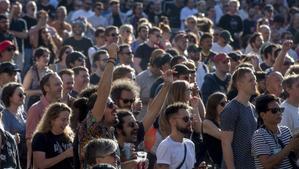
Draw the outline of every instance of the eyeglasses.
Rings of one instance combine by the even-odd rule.
[[[135,99],[122,99],[121,97],[121,101],[122,100],[124,104],[131,103],[131,104],[135,102]]]
[[[9,47],[5,50],[9,52],[15,51],[15,48],[13,47]]]
[[[17,95],[21,98],[25,97],[25,93],[20,92],[20,93]]]
[[[112,102],[110,102],[106,104],[108,108],[113,109],[114,107],[114,103]]]
[[[113,37],[118,37],[120,35],[117,33],[113,33],[109,35]]]
[[[138,126],[137,122],[129,122],[128,125],[128,127],[133,128],[135,128],[135,126]]]
[[[186,123],[190,121],[193,121],[193,117],[187,116],[181,118],[179,117],[176,119],[181,119],[182,120]]]
[[[273,113],[271,114],[275,114],[279,112],[282,113],[284,112],[285,108],[281,107],[278,107],[274,108],[269,108],[265,111],[270,111]]]
[[[282,64],[285,66],[295,65],[294,64],[294,62],[286,61]]]
[[[225,107],[225,106],[227,103],[227,101],[222,101],[224,102],[220,102],[219,105],[223,107]]]

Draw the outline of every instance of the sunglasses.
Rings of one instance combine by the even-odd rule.
[[[114,103],[113,102],[109,102],[108,104],[107,102],[107,107],[111,109],[115,108],[114,107]]]
[[[123,102],[124,104],[131,103],[131,104],[135,102],[135,99],[120,99],[124,101]]]
[[[21,98],[25,97],[25,93],[21,93],[21,92],[17,95]]]
[[[187,116],[181,118],[177,118],[182,120],[186,123],[190,121],[193,121],[193,117]]]
[[[136,128],[134,127],[138,125],[137,123],[138,122],[129,122],[128,125],[128,127],[132,128]]]
[[[118,33],[113,33],[109,36],[116,37],[120,36],[119,35]]]
[[[284,112],[285,108],[281,107],[276,107],[278,108],[270,108],[265,111],[271,111],[273,115],[274,114],[275,114],[279,112],[282,113]]]
[[[282,64],[285,66],[295,65],[294,64],[294,62],[291,62],[287,61]]]
[[[225,106],[227,103],[227,101],[222,101],[224,102],[220,102],[219,105],[223,107],[225,107]]]
[[[8,47],[6,50],[6,51],[11,52],[11,51],[15,51],[15,48],[13,47]]]

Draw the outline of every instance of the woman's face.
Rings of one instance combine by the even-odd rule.
[[[25,95],[24,91],[22,87],[17,87],[14,92],[12,96],[10,98],[10,104],[15,104],[13,105],[22,106],[20,105],[24,104]]]
[[[49,29],[45,29],[41,31],[41,37],[43,40],[44,41],[48,41],[51,35],[50,34],[48,30]]]
[[[62,134],[69,123],[69,120],[70,112],[66,111],[61,111],[63,112],[60,112],[57,118],[53,120],[52,120],[51,124],[52,126],[51,130],[56,134]]]
[[[36,63],[41,66],[44,67],[48,65],[50,57],[50,54],[47,52],[44,53],[44,54],[36,59]]]
[[[227,103],[228,102],[226,98],[223,98],[218,104],[216,109],[219,116],[220,116],[221,112],[223,111],[225,106]]]
[[[73,48],[66,48],[62,56],[62,60],[65,60],[66,56],[74,51]]]

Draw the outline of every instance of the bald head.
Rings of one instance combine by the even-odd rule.
[[[272,71],[274,72],[269,73],[266,78],[266,89],[268,93],[269,91],[269,94],[273,94],[278,97],[279,97],[282,92],[282,85],[283,77],[281,73],[277,71]]]

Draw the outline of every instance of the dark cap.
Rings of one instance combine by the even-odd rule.
[[[174,71],[176,71],[176,75],[181,75],[188,74],[196,72],[195,71],[188,68],[186,65],[182,64],[178,64],[173,67]]]
[[[220,32],[220,37],[225,38],[223,39],[227,42],[233,42],[232,36],[231,35],[229,31],[225,30],[224,30]]]
[[[157,64],[155,64],[159,67],[160,67],[165,64],[168,63],[170,63],[171,59],[172,61],[173,56],[171,54],[167,53],[163,54],[162,54],[160,58],[157,60]]]
[[[241,60],[241,55],[239,53],[235,52],[230,52],[232,53],[228,53],[228,55],[230,58],[231,59],[234,61],[238,61]]]
[[[217,62],[221,61],[222,62],[230,58],[229,57],[227,54],[223,53],[218,53],[220,54],[215,55],[212,60],[214,61],[212,62]]]
[[[193,45],[188,46],[187,51],[189,53],[194,53],[202,51],[201,50],[201,48],[196,45],[193,44]]]
[[[15,50],[16,50],[16,46],[13,44],[14,43],[8,40],[5,40],[1,42],[0,45],[0,52],[2,52],[6,50],[6,49],[10,47],[14,49]]]
[[[10,62],[4,62],[0,64],[0,74],[2,73],[6,73],[13,74],[11,73],[21,72],[21,70],[14,64]]]

